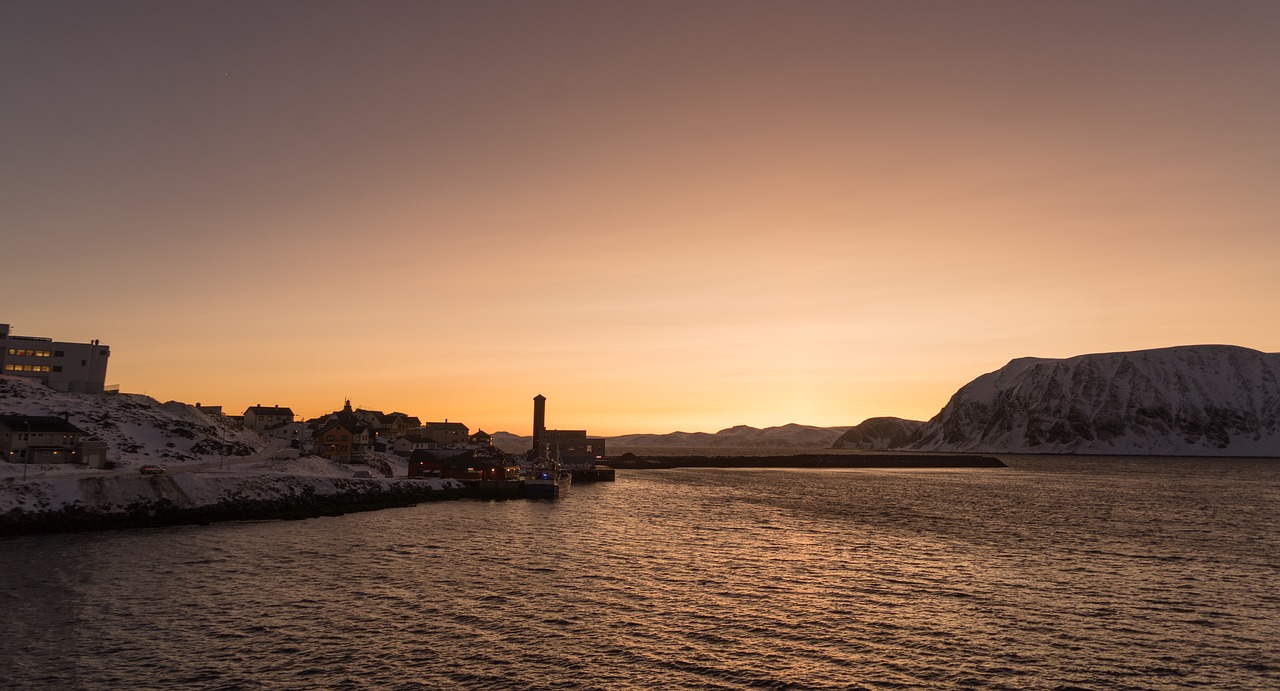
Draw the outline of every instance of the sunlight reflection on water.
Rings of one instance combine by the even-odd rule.
[[[623,472],[613,484],[579,485],[559,501],[451,502],[307,521],[247,523],[6,540],[0,593],[8,620],[0,660],[13,687],[334,688],[694,688],[1007,685],[1012,686],[1268,687],[1280,683],[1277,516],[1280,465],[1259,461],[1172,461],[1015,458],[1002,470],[887,471],[681,470]]]

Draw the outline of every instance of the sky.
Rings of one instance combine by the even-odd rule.
[[[111,345],[108,381],[126,391],[242,412],[249,405],[286,405],[306,417],[353,405],[528,435],[533,396],[546,395],[548,426],[611,435],[790,424],[853,425],[875,415],[930,419],[961,385],[1020,356],[1055,357],[1213,342],[1280,352],[1280,135],[1280,3],[1267,1],[859,2],[712,0],[621,2],[30,1],[0,4],[0,315],[18,334]]]

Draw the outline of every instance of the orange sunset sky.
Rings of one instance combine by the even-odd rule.
[[[234,414],[255,403],[287,405],[308,417],[353,404],[528,435],[532,396],[548,396],[548,425],[607,435],[786,424],[851,425],[880,414],[927,420],[967,381],[1021,356],[1055,357],[1206,342],[1280,351],[1280,3],[1221,1],[928,2],[924,1],[438,2],[13,2],[0,3],[0,318],[20,334],[110,344],[109,384],[164,400],[220,404]]]

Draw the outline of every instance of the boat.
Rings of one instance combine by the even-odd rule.
[[[539,458],[532,463],[524,483],[524,497],[529,498],[556,498],[569,489],[572,479],[572,473],[564,469],[560,461],[555,459]]]

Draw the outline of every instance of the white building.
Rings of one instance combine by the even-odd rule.
[[[89,343],[56,342],[49,338],[12,335],[9,324],[0,324],[0,374],[36,378],[52,389],[65,392],[100,393],[104,390],[108,360],[110,353],[109,347],[94,340]]]

